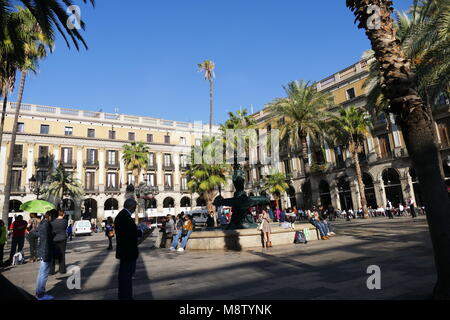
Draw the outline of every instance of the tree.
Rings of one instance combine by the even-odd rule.
[[[441,170],[440,152],[437,144],[434,124],[426,104],[420,95],[417,84],[414,80],[416,76],[412,68],[411,62],[407,57],[397,37],[391,13],[393,12],[392,1],[388,0],[347,0],[346,4],[354,13],[359,28],[364,29],[369,39],[376,58],[380,65],[380,70],[383,78],[382,89],[383,94],[389,102],[389,112],[394,114],[397,124],[402,130],[407,149],[419,180],[423,199],[427,210],[427,219],[434,251],[435,261],[437,272],[437,282],[434,289],[434,298],[450,298],[450,202],[446,185]],[[374,12],[373,5],[377,8],[375,13],[380,22],[379,26],[371,24]]]
[[[274,116],[285,119],[284,124],[281,125],[281,138],[289,137],[291,146],[300,151],[299,157],[301,160],[303,173],[305,171],[305,164],[308,158],[308,146],[307,137],[314,138],[321,130],[323,122],[322,121],[326,115],[325,110],[334,104],[333,96],[329,93],[322,93],[317,91],[315,83],[311,85],[309,82],[299,81],[293,81],[283,88],[288,96],[285,98],[277,98],[268,105],[268,109]]]
[[[215,76],[214,72],[215,66],[214,62],[210,60],[206,60],[199,64],[198,63],[199,70],[200,72],[204,72],[205,79],[209,81],[210,85],[210,136],[212,132],[213,112],[213,79]]]
[[[123,146],[123,155],[122,157],[125,164],[126,169],[132,171],[134,178],[134,186],[133,191],[136,191],[139,185],[139,177],[142,170],[147,170],[149,163],[149,147],[142,142],[133,142]],[[137,223],[139,220],[139,215],[137,211],[134,216]]]
[[[200,147],[195,152],[201,153],[202,159],[201,164],[196,161],[198,157],[192,157],[192,164],[189,170],[185,174],[188,178],[188,182],[187,186],[192,193],[198,193],[206,201],[208,212],[214,212],[214,223],[217,228],[217,213],[214,207],[213,202],[217,195],[220,188],[227,183],[227,176],[230,169],[229,165],[223,163],[211,164],[206,160],[207,158],[206,153],[210,151],[213,147],[216,140],[215,136],[209,138],[204,138]],[[221,150],[212,150],[212,154],[209,155],[215,158],[215,152],[221,152]]]
[[[18,12],[12,14],[17,21],[19,30],[16,31],[16,35],[20,33],[20,41],[18,41],[22,46],[15,52],[5,57],[1,56],[2,60],[0,64],[6,64],[13,75],[13,79],[18,69],[21,73],[21,77],[17,103],[16,106],[10,145],[7,167],[6,183],[4,193],[5,200],[2,217],[7,219],[9,212],[9,202],[12,184],[11,184],[14,150],[16,142],[17,126],[24,89],[27,72],[31,71],[36,72],[38,61],[46,56],[48,50],[53,44],[53,39],[48,39],[42,31],[36,20],[29,10],[19,8]],[[5,105],[6,101],[7,93],[5,94],[4,109],[6,109]],[[2,114],[2,122],[4,122],[5,113]],[[1,131],[0,138],[0,146],[2,140]]]
[[[281,209],[280,202],[282,193],[283,195],[289,189],[289,185],[286,181],[287,179],[286,175],[280,172],[273,168],[272,168],[268,175],[264,179],[262,185],[262,190],[272,195],[277,203],[277,207]]]
[[[78,179],[74,178],[74,174],[71,172],[67,172],[62,164],[59,164],[56,168],[54,172],[49,176],[49,185],[47,189],[44,194],[43,198],[50,202],[51,202],[58,206],[59,204],[61,207],[65,195],[75,200],[80,199],[84,196],[84,191],[80,181]]]
[[[365,188],[362,177],[362,173],[359,161],[359,154],[363,149],[364,140],[369,133],[369,129],[372,122],[364,110],[352,106],[348,108],[341,108],[340,112],[340,116],[334,116],[331,118],[327,127],[329,128],[328,135],[331,139],[335,141],[337,145],[345,145],[351,154],[353,165],[354,163],[355,168],[361,203],[364,214],[364,218],[368,219],[368,213],[367,202],[365,194]]]

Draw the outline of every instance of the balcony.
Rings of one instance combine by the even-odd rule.
[[[180,164],[180,169],[183,170],[190,170],[191,167],[190,164],[186,163],[184,164]]]
[[[99,188],[94,186],[85,186],[84,190],[86,194],[99,194]]]
[[[72,159],[69,159],[61,161],[61,165],[65,168],[69,168],[73,169],[77,167],[77,166],[76,162]]]
[[[98,169],[99,167],[99,162],[97,160],[93,161],[92,161],[88,160],[90,161],[85,161],[84,163],[84,167],[87,168],[94,169]]]
[[[25,187],[17,186],[12,186],[11,189],[11,195],[24,195],[22,196],[26,195],[26,189]]]
[[[157,164],[155,163],[151,163],[153,164],[148,164],[147,169],[147,171],[157,171]]]
[[[13,167],[18,167],[25,168],[27,166],[27,162],[25,160],[21,159],[13,159]]]
[[[40,168],[46,168],[50,167],[51,162],[49,157],[41,157],[43,158],[38,158],[35,162],[35,167]]]
[[[163,166],[163,170],[168,171],[172,171],[176,168],[175,167],[173,163],[167,164],[169,163],[164,163]]]
[[[111,162],[111,163],[107,161],[105,163],[105,168],[108,169],[116,169],[116,170],[120,169],[120,163],[118,162]]]
[[[105,188],[105,192],[108,193],[113,193],[118,194],[116,193],[121,193],[120,187],[116,186],[108,186]]]
[[[173,186],[165,185],[164,188],[165,191],[174,191],[174,187]]]

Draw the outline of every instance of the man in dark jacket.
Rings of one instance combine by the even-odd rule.
[[[132,300],[132,277],[136,267],[136,261],[138,257],[138,238],[142,235],[131,216],[135,212],[137,205],[136,201],[132,199],[127,199],[124,204],[124,208],[117,216],[114,222],[116,238],[116,258],[120,260],[119,275],[119,283],[118,296],[119,300]]]
[[[54,249],[53,238],[53,234],[52,227],[51,223],[54,212],[51,211],[46,213],[43,221],[38,225],[37,231],[40,241],[38,252],[39,257],[42,258],[38,275],[37,280],[36,297],[37,295],[38,300],[51,300],[54,298],[51,296],[46,294],[45,288],[53,258]]]

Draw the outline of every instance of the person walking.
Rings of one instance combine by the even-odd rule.
[[[13,231],[11,247],[10,256],[8,263],[9,266],[12,263],[14,255],[18,252],[22,252],[23,250],[25,240],[25,236],[27,229],[28,224],[27,222],[23,220],[23,216],[19,215],[16,219],[11,225],[10,230],[12,230]]]
[[[6,244],[8,236],[8,232],[5,224],[3,220],[0,220],[0,267],[4,266],[3,265],[4,252],[4,248]]]
[[[181,245],[178,249],[177,251],[181,252],[185,251],[185,249],[187,245],[188,240],[193,231],[193,226],[192,217],[189,215],[184,216],[185,220],[182,227],[182,231],[181,235],[182,239]]]
[[[280,208],[277,206],[275,212],[276,212],[276,216],[277,222],[280,222],[281,212]]]
[[[70,242],[71,240],[72,242],[73,234],[73,227],[71,222],[68,226],[67,231],[67,236]]]
[[[30,249],[30,262],[34,263],[35,262],[37,261],[37,254],[38,240],[39,238],[37,233],[37,229],[40,223],[40,218],[39,220],[36,213],[31,213],[30,215],[30,219],[28,223],[27,230],[28,230],[27,239],[29,243]]]
[[[261,223],[261,233],[262,231],[264,241],[263,246],[268,247],[266,248],[272,247],[271,236],[271,226],[270,221],[271,223],[270,217],[266,210],[263,210],[260,217]]]
[[[38,254],[41,259],[40,266],[37,278],[36,296],[38,300],[53,300],[54,298],[50,295],[46,294],[46,284],[51,266],[54,255],[54,244],[53,240],[54,236],[51,223],[52,217],[55,213],[54,210],[46,213],[43,220],[39,225],[37,231],[39,239],[39,243]]]
[[[124,209],[120,211],[114,221],[116,240],[116,257],[120,262],[118,277],[119,286],[118,287],[118,300],[133,300],[132,279],[134,273],[136,269],[136,262],[139,255],[138,248],[138,238],[142,236],[142,232],[137,227],[131,215],[136,211],[137,203],[134,199],[127,199],[124,204]]]
[[[388,200],[386,208],[387,213],[389,217],[389,219],[394,219],[393,211],[393,207],[391,201]]]
[[[416,216],[415,205],[414,200],[411,198],[410,197],[408,204],[410,208],[411,215],[413,219],[416,218],[417,214]]]
[[[60,274],[65,274],[66,272],[65,255],[67,243],[67,235],[66,231],[68,226],[68,221],[64,218],[65,212],[61,210],[54,213],[56,217],[53,217],[51,224],[54,235],[54,241],[53,239],[55,250],[55,255],[51,265],[50,272],[51,275],[55,274],[56,259],[57,261],[58,259],[59,271]]]
[[[171,246],[169,250],[174,251],[177,249],[178,243],[182,233],[182,227],[184,223],[184,217],[183,219],[184,213],[185,212],[181,212],[176,218],[174,226],[173,238]]]
[[[108,239],[109,243],[107,250],[113,250],[112,239],[113,239],[115,235],[114,226],[114,222],[112,218],[113,217],[108,217],[107,220],[105,227],[105,235]]]

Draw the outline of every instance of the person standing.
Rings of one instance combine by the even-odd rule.
[[[17,251],[18,252],[22,252],[23,250],[25,240],[25,236],[27,229],[28,224],[27,222],[23,220],[23,216],[19,215],[16,219],[11,225],[10,231],[11,229],[13,232],[11,248],[9,263],[10,265],[12,262],[13,258]]]
[[[272,247],[271,236],[271,231],[270,217],[267,212],[266,210],[263,210],[261,214],[261,231],[263,234],[265,247],[270,248],[268,247]]]
[[[28,231],[27,238],[30,248],[30,262],[36,262],[37,258],[37,252],[38,240],[37,229],[40,223],[40,221],[38,218],[36,213],[31,213],[29,222],[27,228]]]
[[[58,260],[59,268],[59,274],[66,274],[65,254],[67,242],[67,235],[66,231],[68,226],[68,221],[64,218],[65,214],[64,211],[61,210],[54,214],[57,215],[51,222],[54,235],[54,239],[55,255],[53,261],[51,265],[50,274],[55,274],[56,259]]]
[[[409,200],[409,205],[411,214],[413,219],[416,218],[415,204],[413,199],[411,197]]]
[[[184,215],[184,211],[177,216],[177,217],[175,221],[173,237],[172,244],[169,250],[174,251],[177,249],[178,243],[182,233],[182,227],[184,223],[183,217]]]
[[[182,227],[182,232],[181,234],[182,240],[180,248],[176,251],[182,252],[186,250],[185,249],[187,245],[188,240],[193,231],[193,226],[192,217],[189,215],[187,215],[186,214],[184,223]]]
[[[107,250],[113,250],[112,242],[112,238],[113,240],[115,234],[114,227],[114,222],[112,218],[113,217],[108,217],[107,220],[105,227],[105,234],[108,239],[109,243]]]
[[[71,222],[68,226],[67,230],[67,234],[69,241],[72,241],[73,235],[73,227]]]
[[[389,217],[389,219],[394,219],[393,212],[393,207],[391,201],[388,200],[387,204],[386,208],[387,206],[386,210]]]
[[[119,212],[114,222],[116,239],[116,257],[120,262],[118,278],[119,285],[118,290],[118,300],[133,300],[132,279],[136,266],[136,262],[139,254],[138,249],[138,238],[142,236],[141,232],[137,227],[131,215],[136,211],[137,203],[134,199],[127,199],[124,204],[124,209]]]
[[[8,233],[7,229],[3,220],[0,220],[0,267],[4,266],[3,265],[4,252],[4,248],[6,244],[7,240],[7,233]]]
[[[47,294],[45,288],[54,255],[54,244],[53,240],[54,236],[51,223],[53,215],[56,214],[55,210],[46,213],[43,220],[39,225],[37,230],[40,241],[39,242],[38,254],[41,259],[39,271],[37,278],[36,296],[38,300],[53,300],[53,297]]]
[[[163,232],[161,241],[160,246],[160,248],[166,248],[166,243],[168,238],[169,238],[173,235],[174,229],[174,222],[171,215],[169,214],[168,214],[165,219],[165,220],[162,231]]]

